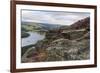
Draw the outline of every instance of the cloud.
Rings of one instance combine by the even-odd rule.
[[[28,10],[22,10],[22,21],[31,22],[47,23],[52,24],[68,25],[70,25],[75,22],[79,20],[89,16],[91,14],[87,13],[84,13],[80,12],[82,13],[78,12],[66,12],[68,11],[65,12],[61,11],[63,12],[59,11],[55,11],[57,12],[51,11],[42,11]]]

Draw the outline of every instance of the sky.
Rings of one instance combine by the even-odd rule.
[[[65,25],[69,25],[74,24],[72,23],[79,21],[77,20],[83,19],[90,16],[90,13],[82,12],[74,12],[60,11],[46,11],[32,10],[22,10],[21,12],[22,20],[21,18],[22,22],[32,22],[45,23],[54,24]]]

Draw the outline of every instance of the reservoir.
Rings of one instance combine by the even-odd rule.
[[[45,37],[45,35],[43,34],[41,34],[37,32],[26,32],[31,35],[25,38],[22,38],[21,41],[21,47],[27,46],[30,45],[34,44],[33,45],[37,43],[39,40],[43,40]]]

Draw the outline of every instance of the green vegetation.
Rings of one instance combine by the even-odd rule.
[[[29,23],[25,22],[27,23],[23,23],[21,27],[21,31],[29,31],[33,32],[41,29],[41,28],[38,23]]]
[[[25,38],[29,36],[31,35],[26,32],[21,32],[21,38]]]
[[[35,45],[30,45],[22,47],[21,48],[21,56],[25,55],[24,54],[28,49],[33,47]]]

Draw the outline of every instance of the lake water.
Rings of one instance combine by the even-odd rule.
[[[33,45],[37,43],[39,40],[43,40],[45,37],[45,35],[40,34],[36,32],[29,32],[27,33],[31,35],[30,36],[25,38],[22,38],[22,43],[21,47],[22,47],[33,44]]]

